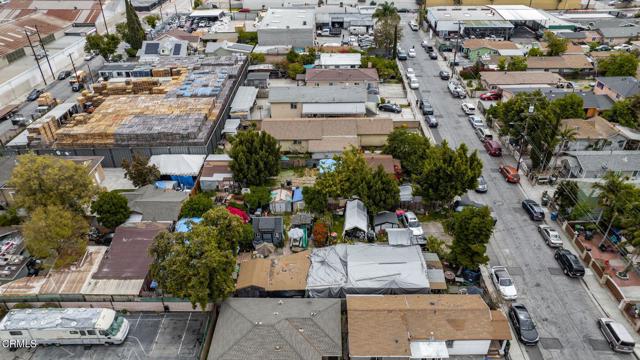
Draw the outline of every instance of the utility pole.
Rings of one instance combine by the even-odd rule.
[[[71,62],[74,72],[76,80],[77,81],[78,81],[78,77],[77,70],[76,68],[71,54],[69,54],[69,59],[70,57]]]
[[[159,11],[160,13],[161,21],[162,25],[164,23],[162,11],[162,7],[163,3],[161,1]]]
[[[94,83],[95,83],[94,79],[90,66],[90,61],[87,61],[86,63],[88,70],[91,80],[92,85]]]
[[[175,0],[174,3],[174,8],[176,16],[177,17],[178,17],[177,4],[176,6],[177,0]]]
[[[109,32],[108,27],[104,13],[102,2],[102,0],[98,0],[103,20],[105,27],[106,34],[109,35]]]
[[[47,83],[47,82],[44,75],[37,56],[35,50],[31,41],[28,33],[27,30],[24,30],[24,31],[29,43],[29,45],[32,51],[38,67],[45,85],[46,87]]]
[[[52,77],[54,80],[54,82],[56,78],[52,69],[52,67],[49,60],[47,51],[46,50],[43,42],[40,36],[39,31],[36,24],[34,27],[40,43],[40,45],[44,53],[46,61],[47,61]]]
[[[523,146],[526,140],[528,129],[529,120],[535,109],[533,105],[530,105],[527,117],[527,119],[525,122],[525,127],[523,135],[523,139],[520,141],[519,152],[519,157],[517,163],[516,173],[518,173],[521,165],[521,161],[523,156],[524,146]]]
[[[452,74],[455,74],[455,68],[457,53],[459,44],[459,40],[461,36],[461,26],[462,22],[460,21],[457,22],[458,27],[458,31],[456,39],[456,44],[454,50],[453,62],[451,64]]]

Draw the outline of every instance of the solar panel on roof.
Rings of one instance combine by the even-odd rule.
[[[159,43],[147,43],[145,47],[145,54],[151,55],[152,54],[159,54]]]
[[[180,54],[181,50],[181,48],[182,44],[174,44],[173,55],[175,56]]]

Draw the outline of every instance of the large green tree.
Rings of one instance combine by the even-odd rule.
[[[581,96],[574,93],[572,93],[556,99],[550,102],[551,109],[558,120],[566,119],[585,118],[584,106],[584,102]]]
[[[385,50],[387,54],[391,54],[394,60],[397,56],[397,45],[402,36],[402,30],[399,25],[401,19],[396,8],[392,2],[390,3],[386,1],[378,6],[373,14],[375,20],[374,37],[374,41],[377,47]]]
[[[388,136],[386,145],[383,150],[384,153],[391,155],[396,159],[400,160],[403,169],[406,176],[410,176],[419,172],[431,146],[427,138],[417,133],[409,131],[403,128],[397,128]]]
[[[121,41],[120,37],[116,34],[107,34],[103,35],[95,33],[96,34],[90,34],[85,37],[86,41],[84,49],[85,53],[96,52],[100,55],[107,60],[115,53]]]
[[[304,186],[302,192],[305,206],[305,210],[307,210],[317,214],[322,214],[327,210],[328,200],[327,195],[322,191],[316,187],[308,186]]]
[[[486,253],[487,245],[494,229],[494,223],[489,208],[485,206],[481,208],[470,207],[466,207],[460,212],[454,214],[453,219],[446,225],[453,237],[453,241],[449,253],[449,261],[457,265],[462,268],[476,270],[479,265],[487,263],[489,259]]]
[[[597,64],[598,75],[603,76],[630,76],[635,77],[639,61],[637,56],[635,53],[623,52],[612,54],[605,58],[598,61]]]
[[[205,309],[207,303],[222,301],[234,291],[234,283],[233,274],[236,264],[235,251],[239,244],[239,240],[248,236],[248,232],[239,217],[231,214],[223,207],[216,207],[203,215],[202,223],[192,225],[191,231],[184,233],[173,233],[163,232],[156,237],[150,251],[154,261],[151,266],[151,275],[165,292],[181,298],[188,298],[194,308],[198,305]]]
[[[463,143],[456,149],[451,149],[446,141],[430,149],[421,169],[418,174],[413,176],[418,187],[418,193],[423,197],[424,201],[437,209],[446,206],[452,202],[454,198],[477,186],[477,178],[481,175],[482,167],[482,163],[476,151],[469,154],[467,146]]]
[[[138,50],[142,47],[142,43],[145,39],[145,33],[139,18],[130,0],[125,0],[126,20],[127,29],[125,41],[130,45],[132,49]]]
[[[555,203],[559,211],[560,216],[563,218],[567,218],[571,213],[574,207],[577,203],[578,195],[579,188],[576,182],[571,180],[564,180],[559,183],[554,193],[553,198]]]
[[[84,206],[88,205],[93,197],[97,192],[97,188],[89,174],[89,170],[84,166],[63,158],[51,156],[41,156],[31,153],[17,157],[17,164],[13,171],[8,185],[16,189],[15,200],[17,206],[32,211],[40,207],[56,205],[78,212],[82,211]]]
[[[626,199],[625,210],[623,213],[621,221],[623,229],[622,232],[626,242],[624,245],[632,245],[633,250],[628,259],[628,262],[624,269],[618,273],[619,276],[624,277],[628,275],[628,272],[632,270],[635,265],[635,259],[640,253],[640,190],[634,189],[630,197]]]
[[[101,192],[91,206],[91,211],[97,215],[98,222],[109,229],[113,229],[125,222],[128,218],[130,214],[130,210],[128,206],[128,201],[124,196],[116,192],[113,191],[109,192]]]
[[[280,147],[275,138],[266,132],[253,131],[239,132],[231,141],[232,147],[229,154],[232,160],[230,166],[234,176],[234,180],[246,186],[258,186],[266,184],[271,177],[275,176],[279,173],[280,165]]]
[[[639,129],[640,127],[640,95],[637,95],[615,102],[610,110],[605,111],[604,116],[608,120],[630,128]]]
[[[382,210],[388,210],[394,208],[399,199],[399,190],[397,180],[380,168],[372,170],[368,165],[362,155],[356,149],[352,148],[344,151],[342,155],[335,158],[337,162],[334,170],[323,174],[318,177],[315,186],[316,190],[323,194],[325,198],[329,197],[336,198],[349,198],[353,196],[358,196],[364,203],[370,212],[375,213]],[[325,199],[317,201],[323,202]],[[314,195],[321,196],[319,193]]]
[[[131,163],[126,159],[122,161],[122,167],[125,171],[125,177],[131,181],[135,187],[140,187],[151,184],[159,178],[160,178],[161,174],[157,166],[153,164],[149,164],[149,158],[138,154],[134,154]]]
[[[200,193],[190,197],[183,204],[181,209],[180,218],[198,218],[208,211],[213,208],[214,204],[212,198],[208,194]]]
[[[78,260],[84,255],[88,241],[87,236],[89,228],[87,221],[80,215],[58,205],[50,205],[37,208],[31,212],[31,216],[23,225],[22,231],[29,253],[36,258],[49,259],[53,260],[53,266],[57,268],[66,266]]]
[[[609,235],[611,227],[615,225],[620,225],[622,219],[621,215],[625,212],[628,201],[635,196],[636,189],[634,185],[628,182],[628,178],[616,172],[610,171],[603,176],[601,181],[593,184],[593,189],[599,191],[598,198],[598,204],[602,210],[601,223],[606,226],[605,235],[605,239]]]
[[[507,71],[523,71],[527,70],[528,66],[526,57],[520,56],[515,56],[510,59],[507,66]]]
[[[547,45],[547,56],[555,56],[562,55],[567,49],[568,39],[558,37],[555,33],[548,31],[544,33],[544,40]]]
[[[250,192],[244,195],[244,200],[250,210],[254,210],[261,207],[269,205],[271,198],[271,192],[268,187],[260,186],[250,186]]]

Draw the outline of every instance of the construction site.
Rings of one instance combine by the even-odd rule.
[[[29,126],[29,149],[44,153],[55,151],[79,155],[94,155],[105,156],[105,166],[120,166],[123,159],[130,159],[134,152],[149,155],[172,153],[183,153],[202,154],[210,153],[217,143],[230,102],[246,69],[247,58],[243,54],[215,57],[191,57],[167,59],[154,65],[150,77],[116,78],[93,84],[93,93],[85,89],[76,100],[83,112],[73,115],[63,124],[54,117],[44,117]]]

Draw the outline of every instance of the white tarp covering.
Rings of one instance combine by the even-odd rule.
[[[411,357],[413,359],[442,359],[449,358],[449,355],[445,341],[410,341]]]
[[[511,21],[534,21],[541,22],[545,21],[547,17],[536,9],[523,5],[487,5],[487,7],[492,9],[498,13],[504,20]]]
[[[405,228],[385,228],[388,236],[388,244],[394,246],[408,246],[412,245],[411,241],[413,233],[411,229]]]
[[[367,210],[362,201],[355,199],[357,200],[351,200],[346,203],[345,216],[345,221],[344,225],[343,234],[348,231],[355,229],[359,229],[365,233],[369,230],[368,223],[368,219]]]
[[[204,162],[206,155],[169,154],[165,154],[161,155],[154,155],[149,159],[149,163],[157,166],[160,171],[161,175],[192,176],[197,176]]]
[[[239,113],[248,113],[251,109],[256,100],[258,89],[254,87],[244,86],[240,86],[238,89],[231,105],[230,114]]]
[[[427,268],[419,246],[392,247],[394,246],[361,243],[353,245],[340,244],[335,246],[314,249],[310,256],[311,264],[307,281],[307,290],[310,297],[340,297],[346,294],[398,294],[429,293],[429,283],[427,277]]]

